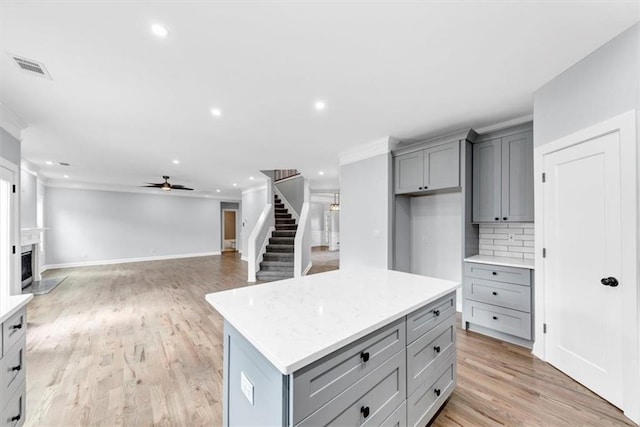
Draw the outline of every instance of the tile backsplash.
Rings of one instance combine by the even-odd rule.
[[[500,257],[505,257],[521,259],[534,259],[534,223],[511,223],[507,224],[479,224],[479,254]]]

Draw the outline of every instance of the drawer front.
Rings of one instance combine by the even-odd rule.
[[[406,377],[405,360],[406,354],[403,350],[388,360],[353,386],[336,397],[297,425],[302,426],[325,426],[329,425],[344,426],[377,426],[387,419],[406,398]]]
[[[317,362],[294,373],[293,392],[295,404],[293,418],[294,424],[300,421],[370,373],[406,346],[406,336],[404,319],[400,319],[392,324],[360,340],[344,349],[341,349]]]
[[[23,335],[22,340],[14,345],[0,361],[0,397],[5,401],[8,396],[12,396],[16,391],[18,386],[24,382],[25,376],[25,363],[26,359],[25,344],[25,339]]]
[[[20,384],[19,391],[10,397],[5,403],[5,405],[0,412],[1,415],[0,420],[0,427],[12,427],[23,426],[25,419],[25,407],[26,403],[25,388],[25,384],[24,382]]]
[[[468,299],[526,312],[531,312],[531,287],[481,279],[466,277],[464,281],[463,288],[464,297]]]
[[[456,313],[456,293],[453,292],[412,313],[407,316],[407,344],[411,343]]]
[[[455,316],[450,316],[447,320],[419,338],[407,348],[407,392],[409,396],[422,384],[426,382],[433,383],[432,375],[440,370],[442,365],[447,362],[449,358],[455,351],[456,336],[455,323]]]
[[[465,277],[470,277],[489,280],[530,286],[531,282],[529,269],[483,264],[467,262],[465,264]]]
[[[425,383],[407,398],[408,426],[424,426],[428,423],[452,392],[455,387],[457,370],[456,365],[456,354],[453,353],[439,371],[436,372],[435,379],[431,382]]]
[[[469,300],[464,303],[465,318],[472,323],[529,340],[531,339],[531,314],[478,302]]]
[[[27,326],[26,317],[26,308],[22,308],[8,319],[2,324],[3,334],[3,355],[10,350],[14,343],[18,341],[20,338],[25,336]]]
[[[407,421],[406,401],[403,402],[387,419],[383,421],[380,427],[405,427],[407,424],[406,419]]]

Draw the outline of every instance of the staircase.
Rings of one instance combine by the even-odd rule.
[[[289,212],[277,195],[274,195],[275,223],[275,230],[269,240],[263,260],[260,264],[260,268],[256,273],[256,279],[262,282],[273,281],[291,278],[294,276],[294,243],[297,227],[296,221]]]

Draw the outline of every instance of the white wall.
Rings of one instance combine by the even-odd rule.
[[[300,175],[274,184],[298,216],[301,214],[302,206],[304,202],[304,178]]]
[[[15,165],[20,166],[21,154],[21,149],[20,142],[10,134],[4,129],[0,127],[0,157],[4,158]]]
[[[362,160],[341,165],[340,171],[341,205],[340,219],[341,225],[340,250],[340,262],[341,268],[347,268],[353,266],[368,266],[387,269],[391,267],[392,252],[390,231],[391,213],[391,190],[390,186],[391,162],[391,156],[388,152]]]
[[[248,239],[256,224],[258,219],[268,200],[268,185],[263,185],[261,186],[243,191],[241,205],[242,209],[241,216],[242,219],[241,224],[241,245],[242,257],[244,260],[248,253]]]
[[[324,246],[329,245],[325,235],[325,212],[328,211],[329,205],[325,203],[312,202],[310,205],[311,236],[311,246]]]
[[[165,194],[145,194],[59,188],[48,187],[46,192],[45,205],[45,227],[51,228],[45,232],[45,243],[48,266],[70,264],[97,263],[101,261],[195,254],[210,254],[220,252],[220,204],[219,200],[176,196]]]
[[[21,187],[20,191],[21,195],[20,199],[21,201],[21,228],[36,228],[36,217],[37,191],[38,181],[36,176],[22,169],[21,170]]]

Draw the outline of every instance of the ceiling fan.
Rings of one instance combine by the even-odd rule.
[[[194,189],[186,187],[182,185],[178,185],[169,183],[168,181],[170,177],[165,175],[164,177],[163,175],[164,182],[162,183],[146,183],[150,185],[143,186],[141,187],[158,188],[159,188],[165,191],[178,190],[188,190],[192,191]]]

